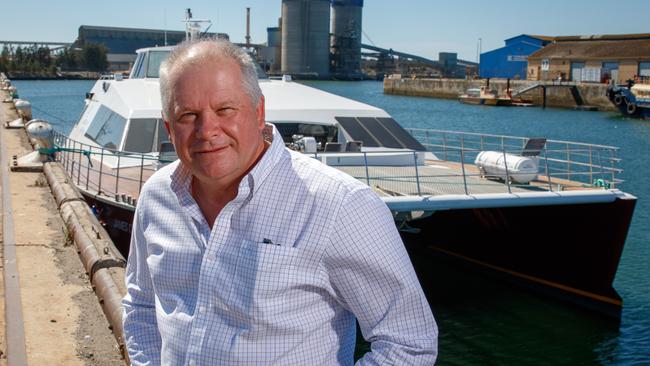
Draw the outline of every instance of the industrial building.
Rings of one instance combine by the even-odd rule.
[[[262,63],[266,71],[272,74],[279,74],[281,71],[281,60],[282,38],[280,27],[269,27],[267,30],[267,47],[262,49]]]
[[[617,83],[622,83],[637,76],[650,76],[650,34],[626,34],[622,35],[603,35],[555,37],[553,42],[528,56],[528,62],[527,79],[532,80],[554,80],[558,79],[579,82],[607,82],[611,80]]]
[[[331,30],[332,34],[331,45],[331,65],[334,78],[358,79],[362,79],[361,62],[362,24],[362,14],[363,0],[332,0],[331,7],[332,11]]]
[[[149,29],[127,28],[95,26],[83,25],[79,27],[77,40],[72,44],[72,48],[79,48],[86,42],[103,45],[108,49],[107,58],[110,71],[124,71],[129,70],[136,58],[136,50],[141,48],[148,47],[170,45],[175,45],[185,39],[185,31],[170,31]],[[211,33],[208,35],[228,39],[228,35],[220,33]]]
[[[527,77],[527,60],[529,55],[543,48],[554,40],[554,38],[545,36],[523,34],[505,40],[505,46],[501,48],[480,54],[479,73],[480,78],[500,78],[523,79]]]

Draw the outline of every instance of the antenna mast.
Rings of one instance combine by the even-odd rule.
[[[211,24],[211,20],[207,20],[193,19],[192,16],[191,9],[187,7],[185,16],[185,20],[182,21],[186,23],[186,40],[192,40],[200,38],[201,27],[202,29],[201,23],[206,23]]]

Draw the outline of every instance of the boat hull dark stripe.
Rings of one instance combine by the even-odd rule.
[[[409,226],[422,230],[417,235],[407,234],[403,235],[410,245],[417,244],[484,267],[517,277],[521,280],[579,298],[585,301],[602,303],[604,308],[621,307],[620,297],[612,287],[633,213],[636,199],[618,199],[610,203],[456,210],[440,211],[425,219],[412,221]]]

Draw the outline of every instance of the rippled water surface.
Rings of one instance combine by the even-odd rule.
[[[535,364],[558,365],[650,365],[650,205],[647,200],[650,195],[650,122],[624,119],[613,113],[533,108],[501,108],[464,105],[452,100],[384,95],[381,82],[304,82],[309,85],[383,108],[405,127],[455,130],[519,136],[542,136],[553,139],[619,146],[625,183],[620,188],[639,197],[614,286],[625,302],[620,324],[561,302],[540,296],[483,275],[471,269],[443,261],[427,266],[427,277],[432,279],[428,295],[440,328],[440,365],[520,365]],[[84,95],[93,85],[93,81],[15,81],[19,94],[33,103],[35,117],[55,122],[58,129],[67,133],[82,111]],[[554,225],[550,217],[549,221],[539,225]]]

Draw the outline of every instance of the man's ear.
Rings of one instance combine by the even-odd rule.
[[[171,130],[170,123],[168,120],[164,119],[163,118],[164,124],[164,126],[168,134],[169,138],[169,139],[175,147],[174,141],[174,137]]]
[[[262,130],[264,129],[266,121],[265,120],[265,100],[263,95],[262,95],[259,100],[256,109],[256,115],[259,129]]]

